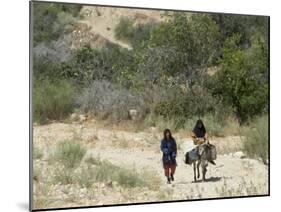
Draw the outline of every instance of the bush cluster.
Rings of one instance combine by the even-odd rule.
[[[107,81],[94,81],[90,86],[83,89],[81,93],[77,98],[77,104],[83,113],[91,113],[98,117],[104,119],[109,118],[114,121],[117,121],[129,119],[129,110],[136,109],[139,113],[143,115],[144,109],[144,103],[142,99],[138,96],[127,90],[123,88],[118,87]]]
[[[50,120],[62,120],[66,118],[73,110],[74,104],[74,93],[75,93],[73,85],[69,81],[63,80],[55,81],[43,80],[45,81],[35,82],[33,90],[33,107],[34,121],[42,124],[46,123]]]

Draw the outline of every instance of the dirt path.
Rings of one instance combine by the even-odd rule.
[[[210,198],[224,196],[235,196],[259,194],[267,194],[268,170],[266,165],[259,161],[253,159],[245,158],[241,159],[233,154],[233,152],[239,150],[239,137],[215,138],[211,139],[222,152],[218,152],[218,157],[216,161],[216,166],[209,164],[207,175],[207,182],[203,182],[193,183],[193,170],[191,166],[184,164],[184,151],[181,146],[184,140],[188,139],[178,134],[174,134],[179,147],[177,160],[178,164],[175,176],[175,180],[171,185],[167,185],[163,172],[161,161],[161,153],[159,149],[159,145],[161,137],[161,133],[155,132],[133,132],[118,130],[113,130],[98,126],[95,122],[84,124],[64,124],[56,123],[48,125],[35,127],[34,132],[34,137],[35,146],[39,144],[48,146],[48,148],[57,142],[79,136],[82,142],[89,146],[85,157],[93,156],[110,162],[121,167],[135,167],[139,173],[144,169],[148,169],[156,173],[161,179],[160,191],[167,194],[165,198],[174,200],[183,199]],[[224,152],[230,153],[223,153],[222,148],[230,148]],[[147,201],[148,196],[143,196],[143,201]]]
[[[247,159],[241,159],[228,155],[224,156],[220,154],[216,160],[217,166],[209,165],[208,167],[207,178],[207,182],[203,182],[193,183],[193,170],[191,166],[184,164],[183,160],[184,152],[180,151],[177,161],[178,164],[175,177],[177,179],[170,185],[166,185],[166,179],[164,178],[160,155],[152,151],[140,151],[121,149],[106,148],[99,151],[98,149],[90,149],[87,154],[107,160],[117,165],[124,167],[132,166],[137,168],[138,171],[148,167],[152,170],[156,171],[159,176],[163,176],[162,184],[161,187],[165,188],[168,186],[173,188],[173,198],[177,199],[188,198],[206,198],[217,197],[219,193],[223,196],[225,192],[229,194],[239,192],[243,195],[247,195],[250,189],[257,190],[262,189],[266,194],[267,171],[267,167],[255,160]]]

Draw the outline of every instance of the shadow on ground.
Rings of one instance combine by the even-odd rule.
[[[211,182],[217,182],[221,180],[221,177],[212,177],[208,178],[203,182],[203,180],[200,180],[194,181],[191,183],[198,183]]]

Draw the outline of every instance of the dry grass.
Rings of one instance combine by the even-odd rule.
[[[86,149],[79,144],[71,140],[65,140],[65,141],[58,143],[55,150],[54,155],[54,160],[61,162],[65,167],[69,168],[73,168],[78,167],[86,152]]]
[[[172,188],[166,188],[166,189],[159,191],[157,195],[157,199],[160,201],[169,201],[173,200],[173,194],[174,192]]]
[[[268,146],[269,142],[268,137],[268,118],[267,116],[263,116],[258,118],[248,127],[243,130],[244,137],[243,141],[243,149],[247,154],[249,156],[255,158],[261,158],[264,163],[267,164],[268,156]]]
[[[50,167],[50,169],[54,170],[54,174],[52,178],[52,184],[61,184],[65,185],[72,184],[77,184],[82,187],[90,188],[94,183],[103,182],[117,182],[120,186],[128,188],[143,186],[147,187],[153,190],[157,189],[160,184],[160,179],[150,172],[151,171],[144,170],[140,173],[135,170],[135,168],[125,168],[114,165],[107,161],[103,161],[98,158],[90,156],[82,160],[86,152],[85,148],[81,145],[74,142],[68,141],[64,141],[59,143],[55,146],[54,154],[50,154],[52,163],[48,163]],[[118,148],[127,148],[127,146],[123,146],[118,143]],[[37,173],[35,176],[36,180],[38,179]]]
[[[265,194],[268,192],[262,189],[267,186],[261,185],[255,185],[252,181],[249,183],[246,182],[244,178],[243,179],[238,186],[234,187],[233,186],[228,184],[227,181],[224,181],[224,183],[222,187],[218,188],[216,188],[216,192],[219,198],[220,197],[233,197],[241,196],[258,195]]]
[[[129,141],[123,137],[124,138],[119,139],[121,138],[119,138],[112,140],[112,146],[118,148],[126,149],[131,147],[133,146],[130,141]]]

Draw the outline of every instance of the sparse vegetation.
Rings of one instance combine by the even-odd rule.
[[[158,190],[160,183],[160,179],[148,171],[141,172],[137,172],[134,168],[126,168],[117,166],[107,161],[103,161],[98,158],[90,157],[85,160],[85,162],[89,166],[81,166],[75,170],[74,163],[75,165],[74,159],[77,164],[81,157],[73,155],[80,155],[76,149],[80,149],[77,146],[73,147],[66,146],[66,148],[64,143],[63,149],[67,150],[60,150],[63,148],[59,146],[59,162],[64,165],[59,167],[55,170],[54,181],[55,183],[68,184],[73,184],[78,183],[82,187],[90,188],[94,183],[103,182],[105,183],[110,182],[117,182],[121,186],[125,188],[132,188],[136,187],[145,186],[153,190]],[[73,162],[66,162],[65,158],[70,158],[69,160]],[[66,155],[72,155],[67,157]]]
[[[259,192],[266,193],[266,191],[262,191],[262,189],[263,185],[255,185],[252,181],[249,183],[246,182],[244,178],[239,184],[238,186],[234,187],[231,185],[229,185],[225,180],[223,186],[219,188],[216,188],[216,190],[218,197],[233,197],[244,196],[255,195],[262,194]]]
[[[129,119],[129,110],[133,108],[138,110],[140,113],[143,109],[143,101],[138,96],[127,90],[123,88],[120,88],[107,81],[94,81],[91,85],[83,90],[81,94],[77,99],[77,102],[82,112],[87,113],[91,113],[98,117],[104,119],[108,119],[116,121],[124,120]]]
[[[79,144],[71,140],[67,140],[57,144],[54,155],[54,159],[60,162],[67,168],[73,168],[78,167],[86,152],[86,149]]]
[[[268,162],[268,142],[269,144],[268,135],[268,117],[269,116],[265,115],[254,120],[249,126],[250,127],[245,127],[242,132],[244,136],[243,143],[243,148],[246,153],[251,157],[254,157],[261,158],[264,163],[267,164]]]
[[[99,165],[101,162],[99,158],[93,157],[92,156],[87,158],[86,157],[85,162],[91,165]]]
[[[74,90],[71,83],[65,80],[61,81],[53,81],[44,80],[46,81],[37,82],[35,83],[33,93],[34,118],[37,123],[38,122],[42,124],[46,123],[50,120],[61,120],[65,118],[72,112],[73,108],[73,104]]]
[[[64,167],[58,167],[55,169],[53,179],[53,183],[55,184],[59,183],[64,185],[73,184],[75,182],[74,169],[72,168],[67,167],[63,166]]]
[[[147,41],[148,41],[150,37],[151,33],[156,26],[158,24],[153,23],[141,24],[134,24],[134,21],[128,18],[122,17],[119,22],[119,23],[115,28],[115,37],[118,39],[123,40],[127,42],[130,42],[133,47],[138,47],[145,44],[143,43]]]
[[[96,172],[97,171],[89,166],[86,168],[84,167],[77,172],[72,174],[75,174],[75,182],[79,184],[80,187],[85,188],[90,188],[97,182],[95,178]]]
[[[34,13],[34,44],[37,44],[41,42],[49,42],[58,39],[59,37],[65,30],[66,25],[73,22],[73,18],[78,16],[80,10],[82,6],[80,5],[74,5],[54,3],[35,2],[33,11]]]
[[[133,26],[134,22],[128,18],[126,18],[122,17],[119,22],[119,23],[115,29],[115,35],[117,39],[130,40],[133,36]]]
[[[146,186],[147,182],[142,178],[142,175],[137,173],[136,170],[130,169],[125,168],[116,166],[106,161],[103,161],[97,168],[95,178],[96,180],[101,182],[114,181],[118,182],[121,186],[128,187]]]

